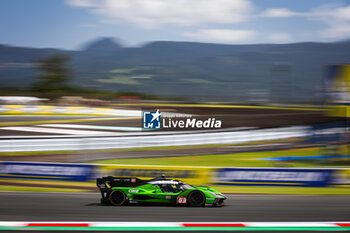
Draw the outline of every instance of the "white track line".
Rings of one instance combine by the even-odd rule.
[[[331,222],[250,222],[245,224],[248,226],[251,227],[326,227],[333,226],[335,225]]]
[[[0,152],[7,152],[30,151],[46,151],[69,150],[85,150],[133,148],[167,146],[203,145],[204,144],[229,144],[250,142],[299,137],[304,137],[308,135],[307,127],[284,127],[284,128],[241,131],[206,133],[161,135],[129,136],[120,135],[124,133],[110,133],[111,137],[92,137],[88,138],[84,137],[78,138],[63,138],[17,139],[4,139],[0,140]],[[40,128],[40,132],[48,132],[52,128],[47,128],[43,131],[40,127],[23,127],[24,128],[33,128],[36,130]],[[88,132],[95,135],[102,132],[84,131],[81,133],[85,134]],[[4,128],[14,128],[14,130],[22,127],[6,127]],[[57,129],[52,133],[58,133]]]
[[[50,127],[64,128],[83,129],[87,129],[104,130],[108,130],[133,131],[142,131],[142,128],[138,127],[128,127],[112,126],[108,126],[90,125],[72,124],[43,124],[37,126]]]
[[[31,127],[27,126],[29,127],[1,127],[0,129],[5,130],[23,131],[28,132],[48,133],[58,134],[62,134],[81,135],[111,135],[111,133],[98,131],[77,130],[61,129],[50,128],[42,127]]]

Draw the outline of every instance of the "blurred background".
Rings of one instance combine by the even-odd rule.
[[[343,0],[298,1],[256,0],[214,1],[200,0],[177,1],[85,0],[49,1],[37,0],[17,1],[0,1],[0,191],[98,192],[93,180],[101,175],[132,176],[148,179],[162,174],[198,185],[210,185],[225,193],[262,194],[307,194],[311,195],[334,194],[350,195],[350,154],[348,124],[350,109],[350,2]],[[142,112],[160,110],[165,121],[174,113],[204,120],[210,118],[222,121],[221,128],[143,130]],[[346,221],[345,205],[334,210],[333,217],[341,216]],[[288,200],[300,208],[296,213],[304,207],[296,200]],[[310,220],[323,220],[327,218],[320,216]],[[328,201],[323,212],[332,204]]]

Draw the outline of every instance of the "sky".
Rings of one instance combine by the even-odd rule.
[[[188,41],[233,44],[278,43],[290,43],[308,41],[330,42],[350,39],[350,0],[0,0],[0,44],[19,46],[46,48],[48,47],[75,50],[83,48],[86,44],[100,37],[114,37],[125,46],[134,47],[152,41]]]

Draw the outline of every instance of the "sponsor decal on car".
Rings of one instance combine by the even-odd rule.
[[[187,198],[182,196],[179,196],[177,199],[177,203],[180,204],[187,204]]]
[[[171,198],[171,196],[165,196],[166,201],[167,200],[170,200]]]
[[[128,192],[131,193],[138,193],[140,191],[137,189],[129,189]]]

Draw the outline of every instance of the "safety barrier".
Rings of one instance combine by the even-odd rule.
[[[2,162],[0,165],[0,177],[5,178],[37,179],[57,180],[74,181],[86,181],[93,180],[98,177],[107,176],[136,177],[143,179],[151,179],[163,175],[170,178],[177,179],[193,184],[209,184],[209,177],[211,176],[213,168],[199,167],[162,166],[125,165],[108,165],[86,164],[52,163],[7,162]]]
[[[282,169],[278,168],[219,168],[216,173],[213,183],[220,185],[234,185],[257,186],[294,186],[323,187],[328,186],[330,183],[331,185],[333,174],[337,171],[333,169],[309,169],[287,168]]]
[[[0,165],[0,177],[5,178],[35,179],[61,180],[70,181],[87,181],[92,178],[92,173],[94,165],[88,164],[76,164],[54,163],[42,163],[20,162],[2,162]]]
[[[136,177],[143,179],[151,179],[163,175],[169,178],[181,180],[190,184],[199,185],[237,185],[260,186],[289,186],[312,187],[324,187],[333,185],[343,187],[350,187],[350,169],[346,169],[290,168],[226,168],[204,167],[171,166],[139,165],[112,165],[60,163],[41,163],[19,162],[0,162],[0,177],[5,178],[36,179],[75,181],[90,181],[103,176]]]

